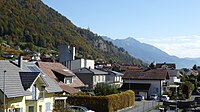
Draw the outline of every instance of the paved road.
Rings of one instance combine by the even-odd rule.
[[[136,101],[136,102],[135,106],[130,108],[119,111],[120,112],[145,112],[160,104],[161,106],[161,102],[150,100],[146,100],[142,101]]]

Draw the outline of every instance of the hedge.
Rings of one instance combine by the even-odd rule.
[[[115,94],[114,94],[106,96],[93,96],[77,95],[69,96],[67,100],[67,103],[71,105],[81,105],[86,107],[90,109],[95,111],[96,112],[111,112],[116,111],[123,108],[131,106],[133,106],[135,102],[135,95],[133,91],[129,90],[121,93]]]

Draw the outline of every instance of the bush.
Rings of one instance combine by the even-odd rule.
[[[114,94],[118,93],[118,91],[116,87],[112,85],[110,85],[107,83],[98,83],[95,88],[94,92],[96,96],[103,96],[107,95]]]
[[[182,94],[185,94],[186,96],[186,98],[190,98],[193,90],[194,90],[195,86],[194,88],[194,83],[193,85],[190,81],[186,81],[186,82],[180,85],[180,87]]]
[[[66,108],[70,105],[67,104],[64,104],[64,101],[62,100],[56,100],[54,104],[54,107],[53,112],[70,112],[70,109]]]
[[[133,91],[129,90],[121,93],[115,94],[114,94],[106,96],[82,96],[84,95],[79,96],[75,95],[71,96],[68,97],[67,102],[72,105],[78,105],[85,106],[90,109],[95,111],[96,112],[111,112],[116,111],[123,108],[131,106],[133,106],[135,102],[135,96]]]

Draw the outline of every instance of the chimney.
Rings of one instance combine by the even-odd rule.
[[[75,47],[72,47],[72,60],[75,60]]]
[[[22,69],[23,60],[23,56],[19,56],[18,59],[18,67]]]

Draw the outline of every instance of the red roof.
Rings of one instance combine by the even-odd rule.
[[[124,71],[128,70],[132,70],[141,69],[137,66],[120,66],[121,70],[126,70]]]
[[[77,87],[83,87],[84,85],[84,83],[72,72],[66,67],[63,65],[59,63],[51,62],[37,62],[37,64],[45,74],[49,75],[50,77],[56,81],[63,90],[70,93],[74,93],[75,91],[78,92],[78,90],[74,88]],[[63,76],[70,77],[74,77],[77,79],[72,81],[74,82],[70,84],[64,84],[63,82],[59,81],[54,72],[56,72],[63,75]]]
[[[124,75],[123,78],[139,79],[142,80],[162,80],[169,79],[169,75],[167,71],[168,70],[158,69],[152,69],[148,70],[127,70]]]

